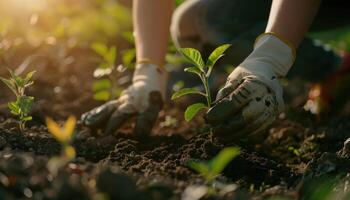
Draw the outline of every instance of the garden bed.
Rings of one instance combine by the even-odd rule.
[[[259,138],[252,140],[227,142],[208,133],[200,116],[188,124],[183,118],[183,110],[187,104],[186,100],[167,104],[150,136],[142,140],[138,140],[131,135],[132,126],[131,122],[113,135],[103,135],[78,124],[73,145],[77,152],[77,158],[60,170],[57,175],[51,174],[46,167],[49,158],[60,153],[60,144],[49,134],[44,122],[45,117],[49,116],[63,122],[68,115],[78,116],[101,103],[92,100],[91,90],[93,65],[88,63],[84,64],[85,56],[76,56],[79,64],[84,66],[85,73],[80,72],[81,68],[70,67],[58,69],[46,67],[38,70],[34,87],[28,92],[37,99],[33,114],[34,120],[28,124],[28,128],[24,132],[20,132],[14,119],[9,114],[5,106],[0,109],[0,199],[103,199],[107,196],[112,199],[174,199],[189,198],[191,194],[198,194],[208,185],[200,175],[188,167],[188,160],[211,160],[223,147],[236,146],[241,147],[241,154],[228,165],[212,187],[220,188],[218,192],[206,195],[202,199],[266,199],[270,197],[281,196],[291,199],[315,199],[313,191],[318,188],[327,190],[324,185],[315,184],[338,177],[337,182],[330,182],[335,191],[348,191],[345,181],[349,178],[346,174],[350,163],[347,158],[347,154],[342,150],[344,141],[349,137],[350,120],[348,116],[335,115],[319,122],[315,118],[296,106],[285,113]],[[1,104],[14,97],[2,86],[1,86]],[[288,100],[291,105],[305,98],[301,89],[300,95]]]

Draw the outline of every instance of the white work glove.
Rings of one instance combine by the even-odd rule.
[[[156,65],[148,63],[141,63],[136,66],[133,78],[132,85],[122,92],[121,97],[117,100],[110,101],[82,115],[82,120],[84,124],[90,127],[104,129],[106,134],[111,134],[117,130],[121,126],[131,117],[137,115],[136,124],[135,123],[134,134],[137,136],[144,136],[149,134],[154,124],[163,105],[163,99],[165,99],[165,95],[167,80],[167,73]]]
[[[218,93],[214,106],[208,112],[205,117],[207,122],[213,126],[213,131],[218,135],[230,139],[241,138],[248,135],[257,133],[265,129],[275,120],[277,115],[283,110],[284,106],[282,88],[278,80],[279,77],[284,77],[294,62],[295,56],[294,49],[274,33],[265,33],[258,37],[254,46],[253,52],[237,67],[233,71],[228,77],[226,84]]]

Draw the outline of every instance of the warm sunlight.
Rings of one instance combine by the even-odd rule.
[[[46,8],[48,1],[49,0],[2,0],[0,4],[1,4],[1,6],[7,5],[8,9],[9,9],[17,14],[21,14],[23,12],[35,12],[40,11]]]
[[[28,199],[39,200],[77,199],[82,200],[238,200],[350,200],[350,15],[348,1],[342,0],[0,0],[0,200]]]

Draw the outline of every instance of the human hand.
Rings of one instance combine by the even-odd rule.
[[[163,99],[165,98],[165,94],[167,79],[167,73],[154,64],[138,64],[136,67],[133,78],[133,83],[127,89],[123,91],[120,98],[116,100],[110,101],[82,115],[81,119],[86,126],[99,129],[104,129],[105,134],[111,134],[124,124],[127,120],[133,116],[137,116],[134,131],[135,136],[144,136],[150,133],[161,109],[163,105]]]
[[[218,92],[215,104],[207,113],[205,118],[208,123],[213,126],[213,131],[216,135],[231,139],[245,137],[250,134],[254,134],[262,131],[268,127],[276,118],[279,113],[283,110],[284,105],[282,88],[277,78],[286,75],[294,60],[293,49],[291,48],[281,40],[272,34],[265,34],[258,38],[253,52],[246,59],[242,64],[235,68],[228,78],[225,86]]]

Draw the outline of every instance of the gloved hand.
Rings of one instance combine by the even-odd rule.
[[[278,80],[279,77],[285,76],[292,65],[294,61],[295,55],[293,47],[273,33],[265,33],[258,37],[255,43],[253,52],[237,67],[233,71],[228,78],[225,86],[218,92],[215,104],[207,113],[205,118],[208,123],[213,126],[213,132],[217,135],[229,139],[243,138],[248,135],[257,133],[265,129],[275,120],[277,115],[283,110],[284,105],[282,88]]]
[[[163,105],[163,100],[165,97],[167,78],[167,73],[156,65],[147,63],[139,64],[136,67],[133,78],[132,85],[122,92],[121,97],[117,100],[110,101],[82,115],[81,119],[85,125],[94,128],[103,128],[106,134],[111,134],[117,130],[125,121],[133,116],[137,115],[136,124],[135,123],[134,134],[137,136],[144,136],[149,134],[154,124]]]

